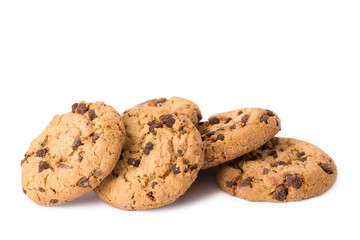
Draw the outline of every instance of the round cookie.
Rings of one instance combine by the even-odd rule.
[[[201,134],[204,145],[205,157],[204,164],[202,168],[205,169],[233,159],[256,149],[264,144],[277,134],[281,128],[281,122],[277,115],[273,111],[257,108],[245,108],[241,109],[213,115],[205,122],[199,123],[198,127]]]
[[[336,179],[337,175],[337,170],[334,162],[325,152],[313,145],[303,141],[289,138],[274,138],[258,149],[236,159],[222,164],[218,167],[216,175],[219,186],[225,191],[231,195],[252,201],[268,201],[277,202],[296,201],[320,195],[332,186]]]
[[[31,143],[30,147],[21,163],[22,171],[22,185],[24,193],[33,201],[38,204],[47,206],[54,205],[59,205],[63,203],[74,199],[96,187],[112,170],[116,164],[121,152],[122,146],[125,139],[125,130],[121,117],[114,108],[101,102],[91,103],[81,102],[72,105],[72,111],[62,115],[56,115],[42,133]]]
[[[171,97],[170,99],[162,98],[149,100],[137,105],[133,108],[143,107],[147,107],[156,108],[163,110],[171,114],[182,114],[186,116],[192,121],[195,126],[197,126],[198,122],[202,119],[202,115],[200,110],[198,106],[193,102],[189,100],[183,98],[177,97]],[[128,109],[125,113],[129,111]]]
[[[123,119],[127,133],[126,140],[119,160],[116,166],[112,172],[95,190],[98,196],[106,203],[117,208],[127,210],[147,209],[160,207],[172,203],[188,189],[195,179],[203,163],[203,154],[201,137],[198,131],[188,117],[184,115],[169,114],[160,109],[143,107],[141,108],[135,108],[123,115]]]

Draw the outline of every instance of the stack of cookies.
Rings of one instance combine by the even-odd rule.
[[[23,192],[35,203],[46,206],[57,205],[70,201],[93,189],[104,202],[114,207],[126,210],[149,209],[171,204],[187,190],[195,180],[200,170],[218,165],[216,177],[220,187],[229,194],[252,201],[271,201],[280,202],[301,200],[319,195],[331,187],[337,176],[336,166],[328,155],[314,145],[295,139],[273,137],[281,130],[281,121],[273,111],[256,108],[246,108],[214,115],[204,122],[200,122],[202,117],[199,107],[191,101],[177,97],[167,99],[163,98],[150,100],[135,106],[120,114],[113,108],[101,102],[92,103],[82,102],[73,104],[71,112],[55,116],[46,128],[31,144],[22,162],[22,182]]]

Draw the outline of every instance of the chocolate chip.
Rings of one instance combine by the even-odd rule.
[[[229,116],[227,119],[226,117],[224,124],[226,124],[232,120],[231,116],[230,118]]]
[[[169,167],[169,169],[175,173],[176,174],[180,173],[180,167],[176,167],[178,166],[175,164],[171,164]]]
[[[302,162],[304,162],[308,159],[306,158],[308,157],[304,156],[297,159],[301,161]]]
[[[237,185],[236,181],[227,181],[226,183],[226,187],[231,187]]]
[[[229,167],[236,169],[240,169],[239,164],[238,166],[239,161],[235,160],[233,162],[232,160],[229,164]]]
[[[38,191],[42,193],[45,192],[45,191],[46,190],[41,187],[39,187]]]
[[[269,169],[265,168],[263,170],[263,174],[268,174],[269,173]]]
[[[167,101],[167,99],[163,97],[164,98],[161,98],[157,100],[156,100],[154,104],[156,105],[154,106],[157,106]]]
[[[303,151],[299,152],[298,152],[296,156],[299,158],[305,155],[305,152]]]
[[[209,131],[209,129],[205,127],[206,128],[202,128],[200,131],[201,136],[202,135],[208,133]]]
[[[280,125],[280,123],[278,119],[276,119],[276,126],[279,127]]]
[[[182,150],[178,149],[177,152],[180,157],[184,156],[184,154]]]
[[[90,109],[88,112],[88,117],[89,115],[90,121],[91,121],[99,116],[96,115],[96,114],[94,109]]]
[[[184,130],[184,126],[181,126],[179,129],[179,131],[183,134],[188,133],[186,132],[188,131]]]
[[[205,134],[207,135],[205,136],[210,137],[215,134],[215,131],[212,131]]]
[[[287,190],[285,188],[284,184],[281,184],[277,186],[275,190],[272,194],[273,198],[276,200],[280,201],[284,201],[286,199],[287,195]]]
[[[232,124],[233,125],[229,128],[232,130],[236,129],[236,123]]]
[[[238,110],[238,115],[240,115],[244,112],[240,110],[239,112]]]
[[[269,151],[268,155],[271,156],[273,156],[273,158],[277,158],[278,157],[277,152],[276,150],[273,150]]]
[[[41,149],[37,151],[35,155],[35,157],[38,157],[45,158],[46,154],[47,154],[47,150],[45,149]]]
[[[81,178],[80,178],[77,183],[78,186],[85,187],[90,187],[90,185],[89,178],[86,178],[85,176]]]
[[[288,187],[292,187],[296,189],[299,189],[302,185],[302,180],[299,176],[295,175],[292,175],[290,174],[286,176],[285,179],[288,186]]]
[[[268,143],[265,143],[262,147],[261,145],[261,150],[267,150],[275,148]]]
[[[23,187],[22,190],[25,195],[26,193],[26,191]]]
[[[225,129],[225,127],[221,127],[217,129],[216,132],[219,131],[224,131]]]
[[[38,167],[38,172],[42,172],[44,170],[51,168],[50,164],[45,161],[40,161]]]
[[[96,169],[92,174],[95,178],[97,178],[103,175],[103,173],[100,169]]]
[[[140,163],[140,159],[132,158],[128,158],[127,162],[129,166],[130,165],[136,167],[138,167]]]
[[[79,114],[84,114],[87,110],[88,112],[88,106],[87,108],[86,103],[79,103],[76,108],[75,112]]]
[[[169,115],[163,115],[160,119],[168,128],[172,128],[175,122],[175,119],[173,115],[167,114]]]
[[[224,135],[222,134],[218,134],[215,140],[215,142],[219,140],[222,141],[224,140]]]
[[[152,182],[151,185],[151,186],[153,190],[158,183],[156,182]]]
[[[285,165],[283,166],[288,165],[284,162],[282,161],[278,161],[270,165],[273,167],[276,167],[280,165]]]
[[[80,139],[81,138],[77,137],[74,139],[73,145],[72,143],[72,148],[73,150],[77,150],[79,146],[83,145],[83,144]]]
[[[84,158],[80,155],[85,152],[84,151],[80,151],[78,154],[78,160],[80,163],[83,159]]]
[[[327,173],[329,174],[333,174],[334,172],[330,164],[328,163],[321,163],[319,164],[322,169]]]
[[[266,110],[267,114],[267,116],[269,116],[270,117],[275,116],[273,112],[270,110]]]
[[[244,115],[241,119],[240,123],[241,121],[244,125],[245,127],[248,120],[250,117],[250,115]]]
[[[57,168],[70,169],[74,168],[73,167],[73,166],[65,164],[61,162],[57,165]]]
[[[72,109],[72,111],[74,114],[78,105],[78,103],[74,103],[71,107]]]
[[[264,115],[260,118],[260,122],[265,122],[266,124],[270,121],[268,121],[269,117],[268,115]]]
[[[158,122],[153,121],[148,123],[149,127],[149,132],[155,135],[156,136],[157,134],[157,130],[156,132],[155,128],[162,128],[163,124],[162,123],[158,123]]]
[[[252,184],[251,183],[254,177],[249,177],[245,179],[238,185],[239,188],[244,187],[250,186],[248,187],[252,188]]]
[[[151,142],[147,142],[149,143],[146,143],[145,148],[144,146],[143,152],[145,155],[149,155],[150,151],[153,150],[153,144]]]
[[[221,121],[215,116],[208,119],[208,120],[211,126],[212,125],[217,124]]]
[[[92,142],[95,143],[96,143],[97,139],[100,137],[101,133],[97,133],[93,135],[92,138]]]
[[[51,204],[55,204],[58,203],[58,200],[56,199],[52,199],[48,202]]]
[[[150,193],[147,193],[148,198],[150,198],[150,200],[154,201],[155,199],[154,195],[153,197],[153,192],[148,192]]]

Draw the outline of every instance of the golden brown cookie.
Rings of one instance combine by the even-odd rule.
[[[183,98],[177,97],[172,97],[169,99],[167,99],[163,97],[163,98],[149,100],[137,105],[132,108],[146,107],[155,108],[163,110],[169,113],[170,114],[182,114],[186,116],[192,121],[195,126],[197,126],[198,122],[202,119],[202,115],[198,106],[193,102],[189,100]],[[129,111],[128,109],[125,113]]]
[[[199,123],[199,129],[204,143],[205,159],[203,169],[218,165],[254,150],[261,146],[277,134],[281,128],[281,122],[277,115],[273,111],[256,108],[244,108],[237,110],[213,115],[205,122]]]
[[[170,114],[162,109],[143,107],[132,109],[123,115],[123,119],[127,133],[127,137],[119,160],[116,166],[112,172],[95,190],[98,196],[106,203],[114,207],[126,210],[148,209],[160,207],[171,203],[184,193],[194,181],[203,163],[203,154],[201,137],[198,131],[187,116],[179,114]]]
[[[121,118],[115,109],[101,102],[91,103],[82,102],[73,104],[71,112],[61,115],[57,115],[53,119],[41,134],[31,143],[30,147],[21,163],[22,169],[22,185],[24,193],[33,201],[38,204],[47,206],[52,205],[58,205],[74,199],[96,187],[113,169],[120,155],[123,143],[125,139],[125,129]]]
[[[270,201],[277,202],[296,201],[320,195],[332,186],[336,179],[337,175],[337,170],[334,162],[325,152],[313,145],[303,141],[289,138],[274,138],[258,149],[236,159],[220,165],[217,170],[217,180],[220,187],[225,191],[231,195],[252,201]]]

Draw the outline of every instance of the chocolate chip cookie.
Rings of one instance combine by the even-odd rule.
[[[41,134],[31,143],[30,147],[21,163],[22,169],[22,185],[24,193],[33,201],[38,204],[47,206],[52,205],[58,205],[74,199],[96,187],[112,170],[116,164],[121,152],[122,146],[125,139],[125,129],[121,118],[115,109],[101,102],[91,103],[81,102],[72,105],[72,111],[62,115],[57,115],[53,119]]]
[[[181,114],[185,115],[186,116],[192,121],[195,126],[197,126],[198,122],[202,119],[202,115],[198,106],[193,102],[189,100],[183,98],[177,97],[172,97],[169,99],[167,99],[163,97],[163,98],[149,100],[135,106],[134,108],[143,107],[148,107],[161,109],[170,113]],[[126,112],[129,110],[125,111]]]
[[[238,110],[212,115],[206,122],[199,123],[199,129],[204,143],[205,159],[204,164],[202,168],[205,169],[233,159],[258,148],[275,136],[281,129],[281,123],[279,118],[273,111],[256,108],[244,108]]]
[[[231,195],[252,201],[270,201],[277,202],[296,201],[320,195],[332,186],[336,179],[337,175],[337,170],[334,162],[325,152],[313,145],[303,141],[289,138],[274,138],[258,149],[238,158],[220,165],[217,170],[217,180],[220,187],[225,191]]]
[[[123,118],[127,134],[122,153],[116,166],[112,172],[95,190],[98,196],[106,203],[114,207],[126,210],[148,209],[160,207],[171,203],[184,193],[194,181],[203,163],[203,154],[201,136],[189,118],[184,115],[171,113],[156,108],[142,107],[136,107],[124,113]]]

